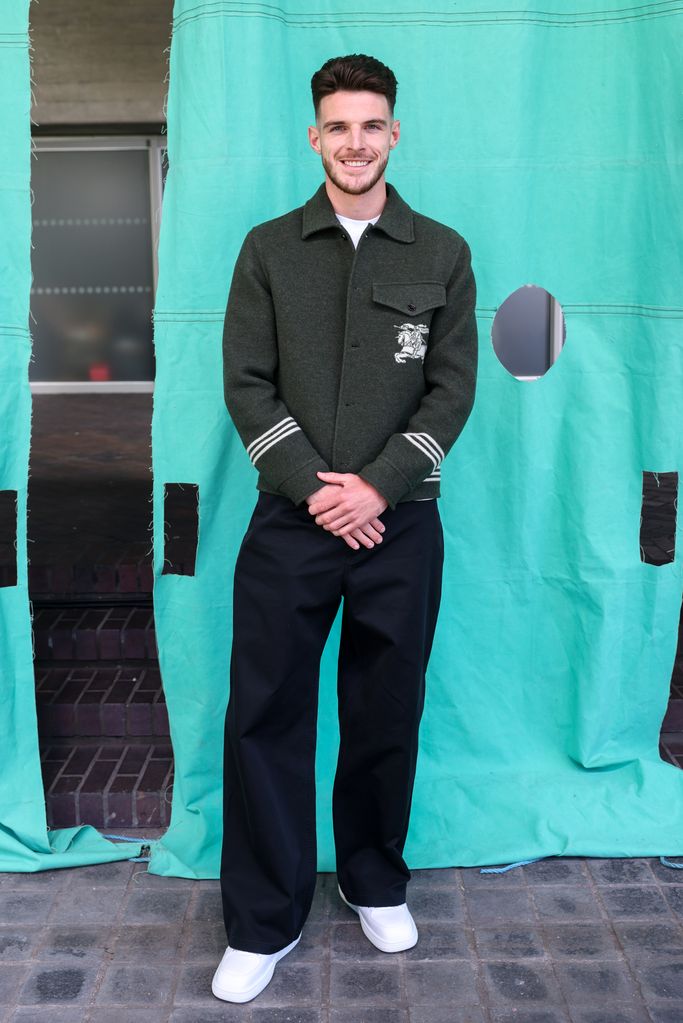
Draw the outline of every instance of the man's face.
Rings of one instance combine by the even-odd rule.
[[[389,151],[399,142],[400,122],[391,118],[385,95],[369,91],[345,91],[341,90],[322,98],[315,127],[309,126],[309,140],[313,149],[320,154],[326,174],[340,190],[350,194],[361,194],[370,190],[382,176],[388,161]]]

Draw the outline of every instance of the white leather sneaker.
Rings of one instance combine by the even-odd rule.
[[[301,933],[295,940],[281,950],[271,954],[256,953],[235,949],[228,945],[216,970],[211,985],[213,994],[220,999],[232,1002],[245,1002],[254,998],[265,988],[272,978],[277,962],[295,947],[301,938]]]
[[[367,907],[354,905],[347,900],[338,883],[338,891],[343,901],[359,915],[361,928],[373,945],[385,952],[398,952],[413,947],[417,942],[419,933],[406,902],[398,906],[382,907]]]

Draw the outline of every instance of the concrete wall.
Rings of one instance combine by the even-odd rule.
[[[170,46],[173,0],[33,0],[29,10],[33,103],[31,111],[34,133],[53,126],[117,125],[153,126],[165,123],[164,98],[167,92],[168,53],[164,52]]]

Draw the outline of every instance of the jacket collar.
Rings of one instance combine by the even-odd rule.
[[[373,226],[398,241],[407,242],[414,242],[413,215],[411,208],[400,196],[394,187],[386,181],[387,198],[379,218]],[[332,227],[341,227],[323,182],[314,194],[303,206],[302,240],[317,231]]]

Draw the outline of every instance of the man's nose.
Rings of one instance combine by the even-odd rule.
[[[358,151],[362,150],[364,145],[362,127],[360,126],[351,126],[351,145],[354,151]]]

